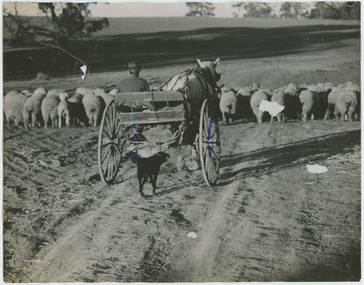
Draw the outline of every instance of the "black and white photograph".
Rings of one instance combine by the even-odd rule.
[[[146,283],[257,282],[360,282],[361,275],[361,1],[279,2],[166,2],[58,2],[2,1],[2,108],[2,283],[98,282]]]

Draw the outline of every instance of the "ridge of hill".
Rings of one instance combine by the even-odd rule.
[[[167,32],[176,31],[187,31],[208,28],[240,28],[244,27],[265,28],[272,28],[298,26],[315,25],[356,25],[360,26],[360,21],[354,20],[337,20],[315,19],[291,19],[269,18],[251,18],[247,17],[241,18],[226,18],[204,17],[132,17],[116,18],[110,17],[108,18],[110,25],[99,32],[93,34],[94,37],[107,36],[112,36],[124,34],[145,33]],[[47,21],[45,17],[27,17],[32,25],[47,26]],[[10,35],[4,27],[3,32],[3,36],[4,40],[9,39]],[[7,21],[7,17],[3,17],[4,21]],[[100,19],[95,17],[94,19]]]
[[[244,18],[228,18],[222,19],[194,17],[186,18],[129,18],[111,19],[110,27],[101,31],[88,40],[70,40],[70,53],[86,62],[90,72],[103,72],[121,70],[125,64],[132,58],[141,62],[145,67],[160,66],[188,63],[193,59],[215,59],[219,57],[225,60],[232,60],[252,58],[262,58],[334,49],[351,46],[360,49],[360,24],[356,21],[296,20]],[[3,57],[4,70],[3,68],[4,79],[34,78],[38,71],[47,74],[51,77],[73,75],[78,69],[73,57],[62,51],[54,48],[46,48],[37,43],[37,46],[16,48],[4,46]],[[189,20],[186,25],[182,24],[185,20]],[[197,24],[192,27],[193,22]]]

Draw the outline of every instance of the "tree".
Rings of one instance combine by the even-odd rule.
[[[240,2],[238,3],[233,5],[234,8],[238,8],[238,13],[234,13],[234,16],[237,17],[241,15],[244,17],[269,17],[272,10],[272,9],[269,5],[269,4],[262,2]]]
[[[8,9],[4,3],[3,12],[3,26],[4,40],[8,40],[11,44],[15,45],[19,44],[28,43],[30,42],[30,35],[32,30],[32,26],[31,26],[29,17],[21,16],[18,9],[18,4],[16,1],[14,4],[13,10],[11,13]]]
[[[90,11],[88,9],[88,3],[65,3],[57,2],[45,3],[43,2],[38,4],[39,9],[46,15],[51,27],[49,28],[42,28],[38,29],[37,34],[47,37],[54,40],[63,47],[67,47],[69,39],[80,39],[85,38],[109,25],[109,20],[105,18],[98,20],[86,20],[85,18],[90,15]],[[59,15],[55,14],[57,10],[63,11]]]
[[[360,20],[360,2],[317,2],[314,9],[312,9],[310,14],[310,18],[333,19],[338,19],[349,20],[347,19],[356,20]]]
[[[302,13],[303,8],[302,3],[296,2],[283,2],[280,8],[280,17],[285,18],[298,18]]]
[[[203,2],[191,2],[186,4],[189,9],[189,12],[185,14],[187,15],[185,16],[214,16],[214,11],[215,7],[214,7],[213,3]]]
[[[13,13],[3,9],[3,16],[7,17],[4,26],[18,43],[22,43],[26,37],[29,40],[33,41],[41,38],[47,41],[51,41],[56,44],[67,49],[69,40],[85,38],[109,25],[108,19],[90,20],[86,18],[91,15],[88,7],[88,3],[78,3],[52,2],[50,3],[43,2],[38,3],[38,7],[45,16],[46,22],[32,21],[23,16],[19,16],[17,12]]]

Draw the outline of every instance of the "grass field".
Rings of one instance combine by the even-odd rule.
[[[223,60],[230,60],[252,58],[272,57],[311,51],[317,51],[341,46],[341,40],[359,39],[360,33],[360,23],[356,21],[298,20],[235,18],[203,18],[181,18],[111,18],[109,27],[96,34],[93,39],[70,42],[71,53],[86,62],[91,73],[122,70],[130,59],[138,60],[148,67],[164,66],[189,63],[197,58],[206,59],[219,57]],[[4,48],[4,79],[9,80],[34,78],[37,72],[44,72],[52,77],[59,76],[69,76],[75,73],[75,59],[60,50],[38,46],[40,48],[24,49]]]

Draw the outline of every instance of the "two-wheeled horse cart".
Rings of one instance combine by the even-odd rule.
[[[220,136],[218,122],[208,99],[203,100],[199,115],[191,119],[186,108],[187,92],[181,91],[158,91],[156,92],[144,92],[120,93],[112,96],[110,101],[107,104],[103,114],[99,133],[98,152],[98,163],[101,179],[108,184],[113,183],[117,175],[120,166],[128,161],[126,152],[134,147],[135,150],[152,146],[157,147],[162,145],[171,144],[182,137],[186,125],[193,119],[198,126],[198,129],[194,145],[199,156],[202,173],[205,181],[208,186],[214,186],[218,179],[220,155]],[[175,125],[173,136],[166,141],[157,140],[149,141],[142,135],[142,131],[145,126],[162,125]]]

